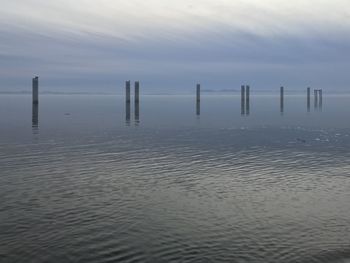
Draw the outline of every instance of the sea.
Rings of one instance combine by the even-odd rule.
[[[40,95],[39,105],[33,105],[29,94],[0,94],[0,262],[207,262],[266,262],[287,263],[350,262],[350,94],[324,94],[322,99],[314,100],[313,93],[308,106],[306,93],[285,94],[282,103],[278,93],[251,94],[249,101],[242,104],[240,93],[203,94],[199,103],[193,95],[141,95],[139,103],[126,103],[124,95],[55,94]]]

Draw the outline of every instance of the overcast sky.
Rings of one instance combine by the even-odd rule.
[[[143,87],[149,91],[178,92],[192,90],[196,82],[200,82],[206,89],[218,89],[237,88],[245,82],[256,89],[270,89],[277,88],[281,85],[295,89],[303,89],[309,85],[316,87],[331,89],[347,89],[350,78],[350,0],[128,0],[0,0],[0,91],[25,90],[29,88],[32,76],[39,75],[42,89],[54,91],[110,91],[121,89],[125,80],[140,80]]]

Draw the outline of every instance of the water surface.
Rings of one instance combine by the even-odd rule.
[[[305,95],[286,95],[282,113],[278,96],[251,94],[249,114],[241,115],[240,97],[235,95],[203,95],[199,111],[193,96],[141,96],[138,114],[131,102],[129,115],[123,96],[53,95],[41,95],[38,108],[32,107],[30,95],[1,95],[0,103],[0,262],[248,262],[348,262],[350,257],[350,125],[348,121],[350,96],[324,95],[322,107],[314,108],[313,102],[308,113]]]

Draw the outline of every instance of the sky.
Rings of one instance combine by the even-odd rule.
[[[241,84],[248,84],[255,89],[277,89],[282,85],[300,91],[308,86],[333,90],[348,90],[350,79],[350,0],[162,0],[20,0],[0,0],[0,91],[22,91],[31,89],[31,78],[36,75],[40,76],[40,86],[43,91],[85,92],[120,92],[126,80],[139,80],[143,89],[149,92],[182,92],[193,90],[196,83],[201,83],[203,88],[215,90],[226,89],[239,89]]]

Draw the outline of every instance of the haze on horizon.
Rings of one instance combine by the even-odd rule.
[[[150,91],[182,91],[193,89],[195,83],[200,81],[206,89],[218,89],[237,88],[244,83],[248,83],[256,89],[277,88],[280,84],[297,89],[303,89],[309,85],[320,88],[346,90],[350,81],[348,70],[350,65],[350,2],[346,0],[297,0],[293,1],[281,0],[149,0],[145,1],[139,0],[122,1],[118,0],[72,0],[53,1],[49,0],[0,0],[0,91],[25,90],[34,75],[39,75],[46,91],[111,91],[122,85],[126,79],[139,80]]]

